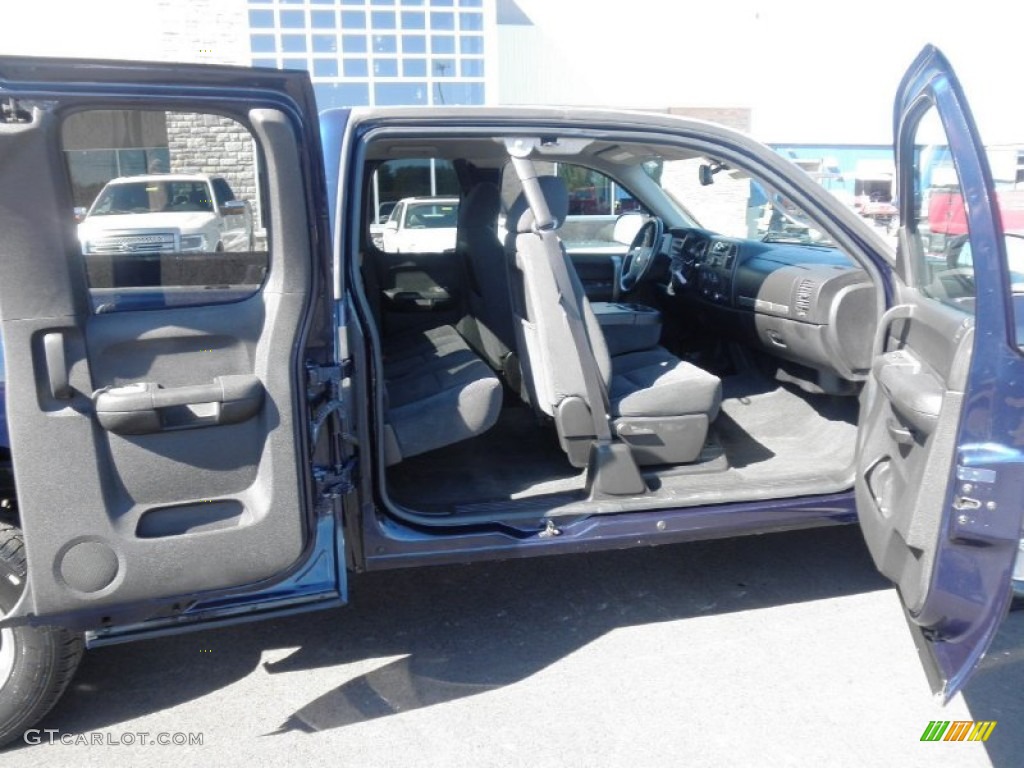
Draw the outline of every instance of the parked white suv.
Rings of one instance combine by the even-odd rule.
[[[459,199],[454,197],[410,197],[398,202],[385,225],[382,234],[382,250],[388,253],[441,253],[455,249]]]
[[[193,251],[202,252],[254,250],[253,218],[249,202],[237,200],[226,179],[200,174],[160,174],[118,178],[110,181],[101,191],[77,229],[84,254],[112,254]]]

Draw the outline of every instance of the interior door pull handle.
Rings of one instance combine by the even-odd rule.
[[[163,388],[152,382],[140,382],[118,387],[105,388],[94,393],[93,399],[97,417],[101,425],[109,431],[125,435],[134,435],[181,429],[241,423],[256,415],[263,403],[265,389],[257,376],[250,374],[216,376],[211,383],[170,388]]]
[[[912,445],[915,441],[910,429],[901,425],[893,419],[889,419],[886,424],[888,433],[891,439],[898,444],[903,445]]]
[[[69,381],[63,334],[59,332],[50,332],[43,335],[43,346],[50,391],[53,398],[63,400],[71,399],[72,393]]]

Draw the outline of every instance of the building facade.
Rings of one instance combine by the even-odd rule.
[[[319,108],[363,106],[463,104],[478,105],[496,101],[489,84],[496,76],[494,0],[247,0],[249,63],[255,66],[308,70],[313,81]]]

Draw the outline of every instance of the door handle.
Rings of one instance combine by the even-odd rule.
[[[66,358],[63,332],[50,332],[43,335],[43,345],[46,368],[50,391],[53,398],[61,400],[71,399],[72,393],[69,381],[68,368]]]
[[[216,376],[211,383],[171,388],[162,388],[154,382],[140,382],[118,387],[110,387],[99,390],[93,396],[94,405],[100,425],[109,431],[124,435],[134,435],[173,430],[240,423],[254,416],[262,406],[264,395],[263,385],[254,374]]]
[[[888,419],[886,423],[887,432],[892,440],[899,445],[912,445],[915,441],[910,429],[900,424],[893,419]]]

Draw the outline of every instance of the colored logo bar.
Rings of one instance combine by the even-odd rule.
[[[920,741],[987,741],[998,721],[930,721],[921,737]]]

